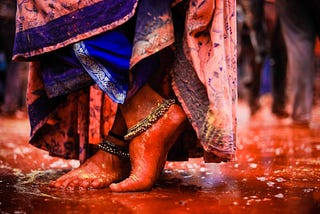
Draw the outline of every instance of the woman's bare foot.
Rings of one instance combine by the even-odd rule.
[[[168,152],[170,148],[174,143],[179,135],[185,119],[185,115],[180,106],[174,104],[169,109],[160,119],[147,130],[141,134],[137,136],[130,142],[129,149],[131,164],[131,173],[129,177],[120,183],[115,183],[110,185],[110,190],[117,192],[142,191],[150,190],[160,175],[166,162]]]
[[[129,160],[122,159],[119,157],[108,153],[103,151],[98,151],[95,155],[90,158],[82,165],[78,168],[71,171],[54,181],[49,184],[52,187],[59,188],[78,189],[97,188],[101,188],[108,187],[111,183],[119,181],[129,176],[130,170],[130,165]]]

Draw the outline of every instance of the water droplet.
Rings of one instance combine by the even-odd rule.
[[[274,186],[275,183],[270,181],[266,183],[268,184],[267,185],[270,187]]]
[[[280,177],[281,178],[276,178],[276,181],[279,182],[284,182],[286,180],[284,179]]]
[[[284,198],[284,195],[282,193],[280,193],[274,196],[277,198]]]
[[[262,181],[266,181],[266,178],[264,177],[257,177],[257,180]]]
[[[257,168],[258,165],[256,163],[252,163],[248,166],[250,166],[250,168]]]

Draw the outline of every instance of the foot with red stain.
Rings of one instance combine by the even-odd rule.
[[[129,161],[103,151],[99,151],[93,156],[84,162],[86,163],[62,176],[49,184],[50,187],[68,189],[74,189],[103,188],[107,187],[112,183],[123,179],[129,176],[130,170],[130,165]]]
[[[166,162],[168,151],[177,139],[182,129],[186,117],[181,107],[176,104],[172,104],[166,113],[149,128],[146,131],[132,139],[129,145],[129,149],[131,165],[131,172],[129,177],[119,183],[114,183],[110,185],[111,191],[118,192],[146,191],[151,189],[156,181],[160,176]],[[147,88],[142,90],[142,96],[135,97],[137,102],[141,97],[144,102],[139,102],[133,105],[141,107],[138,109],[131,108],[130,105],[123,109],[125,113],[123,114],[129,128],[141,119],[147,117],[146,113],[150,112],[150,109],[163,100],[159,95],[155,94]]]

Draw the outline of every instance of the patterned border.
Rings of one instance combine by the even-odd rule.
[[[122,2],[110,0],[105,0],[76,11],[51,21],[44,25],[17,32],[15,38],[15,43],[13,52],[14,54],[14,59],[19,58],[26,58],[30,57],[54,50],[97,34],[114,28],[120,25],[134,15],[135,9],[137,4],[137,0],[120,1]],[[20,29],[19,24],[17,24],[17,29]]]

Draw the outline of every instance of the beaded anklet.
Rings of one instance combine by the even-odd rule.
[[[164,100],[162,103],[158,104],[157,108],[153,111],[145,118],[132,127],[128,129],[127,133],[124,137],[125,140],[131,140],[131,139],[147,130],[149,128],[156,122],[167,112],[171,105],[175,103],[175,101],[174,99],[170,99],[168,100]]]
[[[128,159],[130,156],[129,157],[129,152],[127,148],[125,147],[118,146],[110,142],[106,141],[102,142],[103,143],[98,144],[98,148],[102,150],[111,154],[119,156],[119,157]]]

